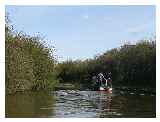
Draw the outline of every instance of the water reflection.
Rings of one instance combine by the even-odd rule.
[[[122,115],[119,110],[120,110],[122,106],[121,103],[122,101],[119,103],[118,101],[114,101],[114,98],[117,97],[113,94],[106,94],[106,92],[98,92],[97,95],[96,99],[93,99],[95,106],[96,109],[94,110],[97,112],[97,116],[95,117],[118,117]],[[125,99],[123,100],[124,102],[125,100]]]
[[[55,99],[54,96],[47,94],[49,93],[43,92],[28,92],[24,93],[18,93],[14,95],[7,95],[6,98],[6,117],[46,117],[55,116],[53,107],[55,103]],[[46,105],[52,109],[44,109]]]
[[[89,91],[82,91],[64,90],[60,90],[62,91],[44,92],[33,92],[19,93],[15,95],[7,95],[6,98],[6,117],[56,117],[60,118],[65,117],[76,117],[80,118],[81,117],[85,118],[92,117],[92,118],[97,117],[156,117],[155,112],[156,108],[155,101],[155,95],[142,95],[133,93],[129,93],[125,94],[125,92],[118,91],[111,94],[105,92]]]

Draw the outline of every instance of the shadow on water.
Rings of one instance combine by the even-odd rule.
[[[117,91],[115,90],[112,94],[104,92],[92,91],[86,91],[66,90],[59,90],[61,91],[45,92],[32,92],[20,93],[13,95],[7,95],[6,98],[6,117],[56,117],[60,118],[64,117],[78,117],[78,118],[82,117],[86,118],[90,117],[94,118],[95,117],[102,117],[100,118],[107,117],[156,117],[156,110],[155,95],[151,94],[146,94],[131,92],[130,93],[122,91]]]
[[[47,117],[54,116],[54,109],[55,100],[54,96],[51,95],[46,92],[26,92],[24,93],[18,93],[14,95],[7,95],[6,98],[6,117]],[[50,109],[40,109],[47,105],[49,107],[50,105]]]

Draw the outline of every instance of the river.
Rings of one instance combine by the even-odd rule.
[[[106,118],[110,117],[114,118],[125,117],[130,118],[130,117],[134,118],[134,117],[138,118],[145,117],[149,118],[156,117],[156,95],[152,93],[147,94],[149,93],[139,92],[137,94],[136,90],[129,91],[117,90],[113,89],[113,93],[109,93],[97,91],[90,91],[68,90],[64,90],[45,92],[31,92],[17,93],[13,95],[6,95],[6,117],[16,117],[20,118],[33,117],[38,117],[68,118],[72,117],[77,118]]]

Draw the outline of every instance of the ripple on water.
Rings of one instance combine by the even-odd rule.
[[[56,91],[49,93],[50,94],[46,93],[35,92],[27,94],[27,93],[23,94],[19,94],[11,95],[7,96],[7,100],[6,103],[7,107],[6,111],[7,117],[34,117],[69,117],[156,117],[156,96],[155,92],[146,92],[142,91],[132,90],[126,92],[125,90],[120,91],[113,90],[113,94],[107,94],[106,92],[88,91],[80,91],[66,90],[62,90],[60,91]]]
[[[132,92],[130,94],[132,95],[136,94]]]
[[[146,95],[142,93],[138,95],[140,95],[142,96]]]
[[[56,109],[55,107],[56,113],[56,117],[121,117],[125,116],[124,110],[128,110],[131,108],[126,108],[128,105],[128,107],[132,107],[132,104],[134,104],[134,100],[135,100],[137,104],[137,101],[141,99],[135,99],[137,96],[137,95],[141,96],[145,96],[145,94],[144,93],[140,93],[138,94],[134,91],[127,91],[129,92],[119,91],[118,93],[108,94],[106,92],[86,91],[76,91],[69,90],[65,91],[58,91],[56,94]],[[136,111],[138,112],[142,112],[142,114],[144,110],[140,111]],[[132,116],[130,115],[125,115],[128,116]],[[136,107],[138,106],[136,103]]]

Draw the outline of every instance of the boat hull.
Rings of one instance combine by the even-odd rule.
[[[110,93],[112,93],[112,88],[105,88],[101,87],[100,86],[99,91],[106,91]]]

